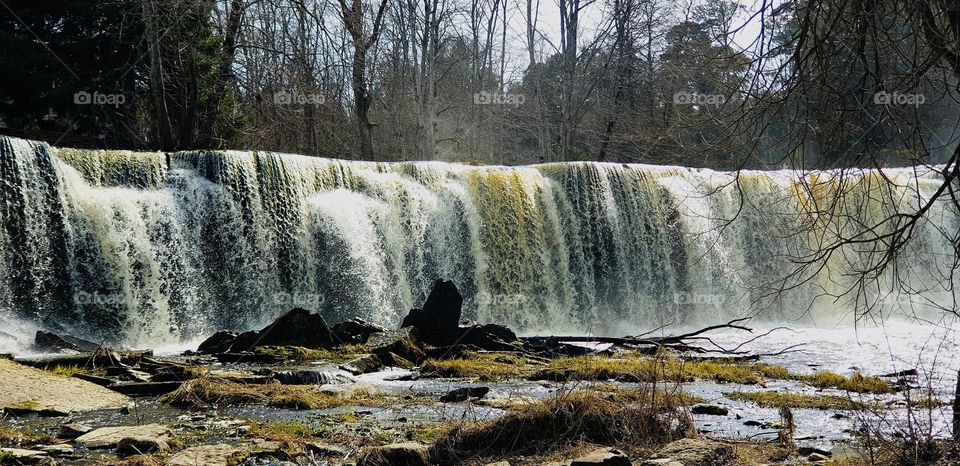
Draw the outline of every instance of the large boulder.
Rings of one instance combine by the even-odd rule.
[[[640,466],[656,466],[671,465],[678,463],[684,466],[722,466],[733,464],[734,456],[733,450],[729,445],[713,441],[698,439],[682,439],[668,444],[659,450],[650,460],[640,463]]]
[[[247,455],[247,450],[241,447],[227,444],[213,444],[196,446],[185,449],[166,458],[163,462],[166,466],[196,466],[200,465],[209,466],[226,466],[240,463]]]
[[[203,354],[212,354],[229,352],[234,342],[237,338],[237,333],[225,331],[219,331],[202,342],[198,347],[197,352]]]
[[[605,449],[599,449],[571,461],[569,466],[631,466],[631,462],[625,454],[617,450],[604,448]]]
[[[360,456],[357,462],[357,466],[428,466],[428,450],[426,446],[418,443],[405,442],[370,448],[364,451]]]
[[[40,330],[36,332],[34,344],[35,349],[40,352],[57,352],[64,351],[87,352],[95,352],[101,345],[90,341],[64,334],[62,335]]]
[[[277,319],[272,323],[259,331],[249,331],[238,334],[224,331],[218,332],[200,344],[197,352],[205,354],[219,354],[249,351],[258,346],[296,346],[314,349],[335,347],[335,339],[333,333],[320,315],[301,308],[295,308]]]
[[[318,314],[296,307],[260,331],[258,341],[254,346],[297,346],[313,349],[334,347],[333,335],[323,318]]]
[[[139,443],[144,439],[165,440],[169,438],[170,430],[167,426],[156,424],[148,424],[136,426],[124,426],[104,427],[96,429],[81,436],[76,439],[77,443],[88,449],[111,448],[117,447],[123,439],[132,438],[137,438]]]
[[[334,335],[339,343],[346,344],[361,344],[366,343],[369,337],[375,334],[385,332],[385,329],[376,325],[359,318],[353,319],[335,324],[332,328]]]
[[[412,309],[403,321],[401,327],[414,327],[417,331],[418,339],[424,342],[434,344],[449,344],[455,341],[459,335],[459,324],[462,312],[463,298],[453,281],[437,280],[426,301],[421,309]]]
[[[465,344],[472,345],[484,350],[491,351],[515,351],[519,350],[521,345],[514,332],[505,326],[494,324],[488,324],[484,325],[474,325],[467,327],[462,327],[458,328],[458,336],[456,340],[458,344]]]

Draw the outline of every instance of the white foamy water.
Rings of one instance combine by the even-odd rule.
[[[421,304],[435,278],[453,279],[465,296],[465,319],[506,324],[524,333],[634,333],[668,324],[687,325],[712,324],[751,313],[767,326],[788,321],[829,327],[850,317],[853,303],[820,296],[839,293],[851,284],[845,273],[870,255],[856,248],[843,248],[807,283],[774,298],[759,287],[789,271],[789,259],[808,253],[824,242],[859,231],[847,213],[869,221],[921,203],[942,181],[931,170],[896,169],[848,173],[842,186],[833,174],[784,171],[727,173],[701,169],[602,163],[561,163],[521,167],[478,167],[432,162],[390,163],[353,162],[265,152],[209,152],[145,153],[62,149],[6,137],[0,139],[0,261],[0,309],[28,324],[133,347],[179,346],[220,329],[254,329],[296,305],[319,311],[331,322],[357,316],[388,326],[396,326],[409,309]],[[907,311],[933,317],[929,304],[953,303],[952,291],[936,287],[952,263],[953,249],[945,234],[960,229],[958,215],[946,204],[936,204],[897,265],[901,278],[927,301],[891,299],[888,279],[861,298],[879,304],[880,315]],[[831,203],[842,190],[843,202]]]

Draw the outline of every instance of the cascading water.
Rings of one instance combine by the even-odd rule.
[[[0,320],[67,331],[87,337],[140,346],[170,344],[195,339],[222,328],[243,329],[257,326],[294,306],[320,310],[330,321],[355,316],[392,326],[423,299],[434,278],[454,279],[465,296],[466,318],[506,324],[527,332],[620,333],[672,323],[714,322],[773,304],[781,315],[795,316],[813,308],[821,315],[839,317],[845,306],[815,296],[845,284],[827,268],[813,282],[770,301],[755,285],[775,279],[791,267],[784,260],[804,253],[832,232],[856,227],[833,223],[811,233],[800,227],[811,223],[812,205],[836,193],[827,174],[819,189],[803,190],[794,171],[726,173],[686,168],[600,163],[561,163],[522,167],[476,167],[434,162],[390,163],[355,162],[260,152],[210,152],[142,153],[61,149],[36,142],[0,137],[0,259]],[[917,176],[911,169],[890,169],[881,174],[897,182],[895,187],[861,188],[882,179],[868,170],[858,175],[860,194],[846,197],[841,207],[881,218],[890,200],[908,205],[930,193],[942,182],[934,171]],[[953,232],[960,228],[957,213],[939,204],[908,255],[917,280],[953,260],[953,249],[934,226]]]

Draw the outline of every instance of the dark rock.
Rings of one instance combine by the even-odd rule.
[[[399,443],[376,447],[366,449],[360,456],[357,462],[357,466],[428,466],[428,450],[426,446],[418,443],[407,442],[405,443]]]
[[[691,413],[695,414],[725,416],[729,414],[729,410],[725,407],[716,405],[700,404],[691,407]]]
[[[37,331],[34,344],[37,350],[42,352],[59,351],[93,352],[97,350],[101,345],[82,339],[68,335],[60,335],[43,331]]]
[[[391,352],[385,352],[378,355],[378,358],[383,362],[384,366],[393,367],[398,367],[406,369],[411,369],[414,365],[412,362],[396,354]]]
[[[259,332],[258,341],[252,346],[298,346],[311,349],[330,348],[335,344],[332,333],[323,318],[319,314],[313,313],[301,308],[295,308],[279,318]]]
[[[651,466],[667,464],[671,461],[687,466],[725,466],[733,463],[734,457],[733,449],[728,445],[714,441],[698,439],[682,439],[668,444],[659,450],[650,461],[641,462],[639,466]]]
[[[341,365],[340,369],[347,371],[354,375],[364,374],[378,371],[384,368],[384,364],[380,357],[374,354],[370,354],[359,357]]]
[[[58,438],[65,439],[74,439],[83,435],[93,430],[93,428],[87,426],[79,423],[70,423],[59,426],[61,427],[58,434]]]
[[[469,327],[458,328],[459,335],[455,341],[459,344],[467,344],[475,346],[482,350],[493,351],[515,351],[520,349],[519,346],[509,343],[517,341],[515,334],[505,327],[493,324],[483,325],[484,326],[477,325]],[[510,340],[504,340],[501,336],[508,338]],[[488,331],[492,328],[493,332]]]
[[[301,308],[295,308],[277,319],[272,323],[259,331],[249,331],[238,334],[222,331],[216,333],[200,344],[197,351],[201,354],[214,354],[218,356],[225,353],[240,353],[250,351],[255,347],[264,346],[296,346],[313,349],[330,348],[335,345],[334,336],[324,320],[319,314],[313,313]]]
[[[417,336],[421,341],[433,344],[451,344],[459,335],[459,324],[462,311],[463,298],[453,281],[437,280],[425,303],[421,309],[412,309],[403,321],[401,327],[413,327],[417,329]]]
[[[812,447],[806,446],[802,446],[797,448],[797,453],[802,456],[808,456],[813,454],[817,454],[826,457],[832,456],[832,452]]]
[[[387,336],[386,335],[373,345],[372,353],[377,355],[386,362],[387,354],[392,353],[416,364],[424,360],[427,356],[424,350],[417,342],[416,330],[412,328],[405,328],[394,334]]]
[[[120,393],[130,396],[154,396],[166,394],[177,390],[184,383],[181,381],[169,381],[165,382],[137,382],[116,384],[108,385],[107,388]]]
[[[331,328],[338,343],[347,344],[361,344],[366,343],[370,336],[378,333],[382,333],[387,330],[374,324],[365,321],[359,318],[355,318],[348,321],[337,323]]]
[[[171,451],[166,441],[160,438],[141,436],[132,436],[121,439],[117,445],[116,449],[116,453],[121,456],[148,454]]]
[[[472,398],[479,399],[484,397],[490,390],[488,387],[462,387],[450,391],[441,397],[439,401],[446,402],[461,402],[466,401]]]
[[[298,371],[286,371],[274,372],[273,377],[283,385],[315,385],[344,384],[353,383],[357,381],[345,373],[333,371],[320,371],[300,370]]]
[[[235,353],[218,353],[213,356],[221,363],[241,363],[239,362],[266,364],[275,364],[283,362],[283,358],[273,354],[245,352]]]
[[[80,372],[73,375],[73,377],[105,387],[115,383],[115,381],[111,379],[104,377],[94,375]]]
[[[631,466],[631,462],[627,456],[618,450],[614,449],[599,449],[581,457],[575,459],[570,462],[570,466]]]
[[[339,446],[315,442],[308,442],[303,445],[307,451],[319,456],[344,458],[349,454],[349,450]]]
[[[238,335],[233,332],[223,331],[219,331],[202,342],[197,349],[197,353],[204,354],[224,353],[230,351],[230,349]]]

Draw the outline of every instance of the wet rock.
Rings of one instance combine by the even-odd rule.
[[[468,327],[457,328],[458,335],[456,342],[463,345],[473,345],[483,350],[492,351],[515,351],[519,349],[519,343],[516,344],[512,343],[517,341],[516,335],[510,330],[505,327],[493,324],[486,325],[476,325]]]
[[[814,454],[821,455],[827,457],[832,456],[832,452],[813,447],[806,446],[802,446],[797,448],[797,453],[802,456],[809,456]]]
[[[170,452],[170,447],[164,439],[159,437],[134,436],[125,437],[118,442],[116,449],[116,453],[121,456],[126,456],[166,452]]]
[[[631,466],[631,462],[627,456],[618,450],[612,449],[599,449],[581,457],[575,459],[570,462],[570,466]]]
[[[46,452],[37,450],[31,450],[11,448],[0,448],[0,458],[6,456],[13,460],[10,464],[33,464],[47,459],[48,455]],[[5,461],[3,464],[7,464]]]
[[[441,397],[439,401],[446,402],[461,402],[466,401],[472,398],[477,399],[483,398],[490,390],[488,387],[462,387],[450,391]]]
[[[216,444],[212,445],[204,445],[188,448],[172,455],[166,458],[163,463],[167,466],[195,466],[199,465],[210,466],[225,466],[238,463],[240,459],[244,459],[247,455],[246,450],[240,447],[226,444]]]
[[[692,414],[710,415],[721,416],[725,416],[729,414],[728,408],[722,406],[716,405],[703,404],[697,404],[690,409]]]
[[[396,354],[388,351],[378,355],[378,358],[383,362],[384,366],[393,367],[397,367],[407,369],[411,369],[414,365],[412,362]]]
[[[370,448],[366,449],[360,456],[357,462],[357,466],[428,466],[428,450],[426,446],[418,443],[410,442],[405,442]]]
[[[92,352],[96,351],[101,345],[90,341],[68,335],[61,335],[40,330],[35,334],[34,348],[40,352],[56,352],[63,351]]]
[[[169,382],[135,382],[129,383],[113,384],[106,387],[112,390],[130,396],[154,396],[163,395],[177,390],[184,383],[180,381],[173,381]]]
[[[365,355],[352,360],[340,366],[340,369],[347,371],[354,375],[359,375],[378,371],[384,368],[384,364],[380,357],[374,354]]]
[[[682,439],[671,443],[660,449],[651,459],[656,460],[670,460],[668,461],[652,462],[648,460],[641,462],[639,466],[657,466],[672,465],[672,462],[680,463],[684,466],[722,466],[732,464],[734,458],[733,449],[728,445],[713,441],[698,439]]]
[[[93,428],[80,423],[68,423],[60,426],[60,429],[58,434],[58,438],[65,439],[74,439],[83,435],[93,430]]]
[[[348,344],[361,344],[366,343],[370,336],[387,331],[381,327],[358,318],[355,318],[348,321],[342,322],[335,324],[332,328],[333,333],[339,343]]]
[[[229,352],[231,347],[237,336],[235,332],[219,331],[202,342],[197,349],[197,353],[204,354],[224,353]]]
[[[357,382],[349,374],[335,371],[324,371],[299,370],[295,371],[281,371],[273,373],[273,378],[285,385],[317,385],[340,384],[348,384]]]
[[[198,353],[205,354],[241,353],[249,351],[258,346],[296,346],[313,349],[326,348],[332,348],[335,344],[334,335],[324,320],[320,315],[301,308],[295,308],[277,319],[272,323],[259,331],[249,331],[238,334],[222,331],[216,333],[198,346]]]
[[[74,447],[68,444],[56,444],[54,445],[48,445],[38,446],[34,449],[42,451],[54,456],[58,456],[69,455],[74,453]]]
[[[279,318],[258,333],[258,342],[250,346],[297,346],[314,349],[323,348],[330,348],[334,346],[333,334],[320,314],[313,313],[301,308],[295,308]]]
[[[403,321],[401,327],[412,327],[416,329],[418,339],[423,342],[442,345],[454,342],[459,335],[459,324],[462,311],[463,298],[453,281],[437,280],[426,301],[421,309],[412,309]]]
[[[377,341],[372,344],[372,353],[382,358],[385,362],[391,353],[414,363],[418,363],[424,360],[427,356],[424,350],[418,344],[416,340],[416,330],[410,326],[390,335],[377,336]]]
[[[45,415],[63,415],[76,411],[87,411],[122,406],[130,402],[127,397],[91,383],[75,378],[57,376],[45,371],[21,365],[12,361],[0,359],[0,410],[17,413],[24,412]]]
[[[303,445],[307,451],[319,456],[344,458],[349,454],[349,450],[335,445],[315,442],[308,442]]]
[[[76,439],[77,443],[89,449],[108,448],[114,448],[124,439],[130,437],[145,438],[166,439],[170,432],[169,427],[158,424],[147,424],[139,426],[127,426],[105,427],[96,429],[81,436]]]

